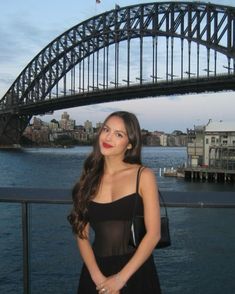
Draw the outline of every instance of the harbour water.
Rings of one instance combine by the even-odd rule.
[[[168,208],[172,241],[172,247],[154,251],[154,257],[162,286],[163,294],[178,294],[182,293],[191,294],[230,294],[235,293],[235,231],[233,227],[235,219],[235,210],[227,208]],[[70,205],[61,205],[31,204],[30,209],[30,273],[32,294],[46,293],[75,294],[81,265],[81,260],[66,217],[70,209]],[[91,147],[78,147],[69,149],[40,148],[4,151],[0,150],[0,187],[65,188],[70,188],[79,176],[84,159],[90,151]],[[0,203],[0,293],[7,294],[23,293],[22,282],[22,247],[21,224],[21,208],[19,204],[7,203]],[[235,184],[187,182],[183,179],[159,177],[159,169],[166,167],[178,167],[186,162],[186,148],[172,148],[146,147],[143,151],[143,164],[151,167],[157,175],[160,190],[179,191],[188,191],[190,196],[190,191],[235,191]]]

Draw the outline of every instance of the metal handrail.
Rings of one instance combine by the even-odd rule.
[[[38,204],[44,203],[49,204],[72,204],[72,200],[71,198],[69,189],[65,190],[59,189],[46,189],[24,188],[0,188],[0,202],[13,203],[20,203],[21,205],[22,240],[23,246],[23,284],[24,294],[30,294],[30,285],[29,260],[30,262],[29,253],[29,205],[33,203]]]
[[[169,191],[161,189],[161,193],[164,198],[166,206],[171,207],[187,207],[198,208],[202,207],[215,208],[235,208],[235,191]],[[0,187],[0,202],[29,203],[59,204],[72,204],[71,189],[44,189],[38,188],[4,187]]]
[[[72,204],[71,189],[48,189],[26,188],[22,188],[0,187],[0,202],[11,203],[20,203],[22,208],[22,227],[23,249],[23,284],[24,294],[30,294],[29,273],[29,205],[33,203],[36,204]],[[190,192],[168,191],[160,191],[164,199],[164,204],[168,207],[216,208],[235,208],[235,191],[229,192]]]

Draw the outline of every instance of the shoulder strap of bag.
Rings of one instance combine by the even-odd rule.
[[[146,167],[140,166],[137,173],[136,182],[136,195],[137,193],[138,195],[139,189],[139,181],[142,170]],[[134,206],[132,218],[132,223],[134,219],[136,214],[137,199],[137,195],[136,196],[135,198],[134,196]]]
[[[136,186],[136,193],[140,192],[139,191],[139,183],[140,177],[142,170],[146,167],[140,166],[137,173]],[[163,197],[159,189],[158,190],[160,201],[161,202],[165,212],[165,216],[168,217],[167,208]],[[137,197],[135,197],[134,203],[134,207],[132,220],[133,220],[136,214]]]
[[[167,208],[163,197],[160,191],[161,190],[158,190],[159,196],[161,202],[163,207],[164,207],[165,215],[167,217],[168,217]]]
[[[140,166],[137,173],[136,186],[136,191],[137,195],[139,191],[139,185],[140,177],[141,173],[145,167],[144,166]],[[163,207],[164,207],[165,215],[167,218],[168,216],[166,205],[163,197],[159,189],[158,188],[159,197]],[[136,196],[135,198],[133,214],[133,219],[135,216],[136,210],[137,198]]]
[[[140,166],[137,173],[136,184],[136,191],[137,195],[139,191],[139,183],[140,177],[142,170],[146,167]]]

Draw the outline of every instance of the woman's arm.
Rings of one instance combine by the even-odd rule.
[[[133,256],[117,275],[112,276],[108,278],[105,282],[105,287],[116,290],[120,290],[123,286],[129,279],[148,258],[151,254],[156,245],[160,239],[160,207],[159,203],[158,190],[154,173],[150,169],[146,168],[141,172],[139,188],[140,193],[142,197],[144,206],[144,217],[146,229],[146,233]],[[99,290],[101,287],[98,287]]]
[[[77,242],[80,252],[82,258],[87,267],[93,281],[96,285],[97,285],[103,282],[106,278],[102,273],[99,268],[97,264],[93,250],[90,243],[89,238],[85,239],[80,239],[82,238],[77,237]],[[89,225],[88,223],[85,229],[86,236],[89,236]]]
[[[156,245],[160,239],[161,234],[160,214],[160,207],[158,193],[158,189],[155,176],[153,172],[149,168],[145,168],[142,172],[140,178],[140,193],[142,197],[144,206],[144,216],[146,231],[145,235],[138,247],[134,255],[130,260],[119,273],[120,279],[126,282],[134,273],[147,259],[151,254]]]

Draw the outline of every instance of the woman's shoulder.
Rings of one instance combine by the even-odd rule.
[[[151,168],[145,166],[141,166],[139,167],[141,170],[141,177],[155,177],[155,173],[154,172]]]
[[[143,167],[141,171],[140,182],[140,190],[144,190],[148,189],[153,186],[156,186],[157,182],[157,180],[154,172],[151,168],[147,167]]]
[[[128,170],[132,173],[134,174],[139,173],[139,177],[142,181],[143,178],[144,180],[148,178],[154,178],[156,180],[154,171],[150,168],[149,167],[138,164],[130,164],[128,169],[127,167],[127,171]]]

